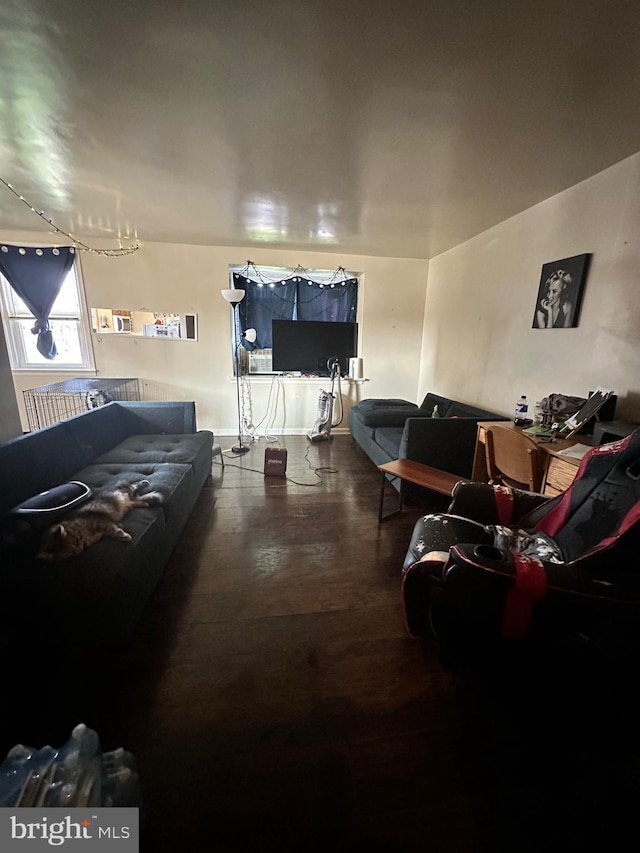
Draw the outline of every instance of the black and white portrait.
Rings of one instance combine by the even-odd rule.
[[[543,264],[532,328],[570,328],[578,325],[580,307],[590,258],[591,254],[585,254]]]

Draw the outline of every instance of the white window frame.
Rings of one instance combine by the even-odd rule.
[[[70,372],[76,373],[95,372],[95,364],[91,338],[88,312],[79,255],[76,253],[75,261],[67,274],[63,288],[70,282],[75,282],[79,308],[79,313],[57,312],[55,302],[49,319],[77,323],[78,337],[82,359],[82,363],[72,363],[61,361],[59,357],[53,359],[29,360],[29,356],[25,348],[19,326],[20,321],[28,320],[34,322],[33,316],[28,312],[15,310],[13,297],[15,294],[5,277],[0,273],[0,308],[11,368],[15,372],[59,373]]]

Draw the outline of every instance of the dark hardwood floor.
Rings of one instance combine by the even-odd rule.
[[[580,655],[510,656],[470,671],[452,671],[443,664],[436,641],[415,642],[405,632],[400,596],[401,567],[415,519],[426,509],[443,509],[448,501],[439,495],[380,525],[377,521],[379,472],[348,435],[314,445],[298,435],[280,441],[288,450],[287,481],[262,476],[265,442],[254,443],[249,454],[213,468],[212,485],[205,488],[130,646],[117,660],[88,662],[80,672],[42,648],[31,660],[32,672],[21,677],[33,687],[28,709],[23,694],[5,682],[5,703],[14,711],[3,727],[4,743],[63,744],[78,721],[98,731],[105,750],[123,746],[135,755],[143,792],[143,851],[257,851],[273,850],[474,852],[614,849],[639,795],[635,718],[625,689]]]

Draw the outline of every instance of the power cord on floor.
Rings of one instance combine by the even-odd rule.
[[[318,478],[318,482],[308,483],[297,481],[286,475],[269,475],[264,473],[264,471],[246,466],[233,463],[228,461],[229,457],[225,457],[224,465],[214,459],[213,464],[223,468],[231,467],[246,471],[257,473],[268,478],[282,480],[297,485],[309,487],[313,487],[320,486],[323,482],[322,473],[329,474],[334,474],[339,473],[339,469],[326,466],[314,466],[309,459],[309,453],[312,445],[309,444],[304,457],[313,473]]]

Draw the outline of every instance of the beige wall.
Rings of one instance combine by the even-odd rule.
[[[88,306],[108,306],[122,309],[147,310],[198,314],[198,342],[145,339],[123,335],[92,336],[98,377],[141,377],[148,398],[196,400],[199,427],[213,429],[219,436],[237,434],[236,384],[232,377],[230,308],[219,292],[229,284],[228,267],[250,258],[258,265],[334,269],[340,266],[363,274],[359,300],[359,347],[369,381],[361,385],[343,384],[344,419],[339,429],[346,430],[348,407],[364,396],[398,396],[415,401],[417,394],[427,269],[427,261],[270,250],[145,243],[135,255],[113,259],[85,253],[81,257]],[[271,433],[305,433],[315,422],[319,389],[328,387],[327,380],[285,380],[279,392],[275,417],[270,402],[271,381],[251,380],[252,420],[255,425],[266,419]],[[20,398],[22,389],[69,377],[60,375],[20,374],[15,377]],[[34,235],[3,235],[5,242],[39,241]]]
[[[553,392],[584,396],[598,384],[613,388],[619,396],[618,417],[640,421],[640,253],[637,235],[640,231],[640,153],[501,224],[448,252],[428,261],[275,250],[159,244],[146,244],[133,256],[113,260],[85,253],[81,258],[89,305],[197,313],[200,339],[196,342],[164,341],[117,336],[93,337],[98,376],[142,378],[149,398],[196,400],[200,427],[212,428],[221,436],[237,432],[235,384],[231,376],[229,308],[219,294],[228,282],[228,265],[250,258],[258,265],[333,269],[339,266],[363,273],[360,301],[360,349],[369,383],[344,387],[345,410],[359,398],[393,396],[417,400],[431,390],[511,415],[516,398],[526,393],[532,403]],[[542,263],[586,252],[593,253],[579,325],[576,329],[540,330],[531,328]],[[278,393],[276,416],[270,403],[271,382],[251,380],[252,419],[255,424],[266,419],[271,433],[305,432],[315,420],[319,388],[327,385],[326,381],[286,381]],[[22,374],[15,377],[19,403],[22,390],[67,376]],[[34,235],[3,235],[4,241],[42,240]]]
[[[619,396],[617,417],[640,422],[640,153],[487,231],[430,261],[424,327],[419,395],[432,390],[511,415],[516,399],[523,393],[533,402],[553,392],[584,396],[597,385],[611,387]],[[542,264],[586,252],[593,253],[578,328],[542,330],[531,328]]]

